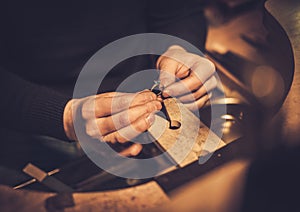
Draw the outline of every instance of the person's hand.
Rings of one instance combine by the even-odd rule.
[[[209,100],[210,96],[209,92],[216,87],[217,81],[214,75],[215,71],[215,67],[213,63],[207,59],[203,57],[185,51],[182,47],[178,46],[172,46],[161,56],[160,56],[157,62],[157,67],[160,71],[160,86],[163,91],[162,95],[165,97],[171,96],[176,97],[182,102],[191,110],[196,110],[202,107]]]
[[[80,99],[72,99],[67,104],[64,111],[64,127],[67,137],[71,140],[77,140],[76,134],[74,128],[74,121],[83,121],[83,125],[85,126],[84,133],[90,137],[97,139],[103,142],[122,143],[129,141],[136,137],[141,133],[147,130],[151,126],[154,121],[154,114],[162,108],[161,103],[157,100],[157,96],[153,93],[147,90],[135,94],[133,93],[118,93],[114,92],[101,94]],[[122,153],[125,155],[136,155],[140,152],[142,148],[140,144],[135,143]]]

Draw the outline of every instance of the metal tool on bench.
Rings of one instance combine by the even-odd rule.
[[[36,166],[30,163],[24,167],[23,171],[27,174],[35,179],[50,189],[58,193],[69,192],[73,192],[73,189],[65,184],[54,177],[45,172]]]

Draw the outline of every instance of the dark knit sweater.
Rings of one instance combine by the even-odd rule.
[[[30,133],[51,136],[66,140],[62,122],[63,112],[66,103],[71,98],[74,84],[81,69],[87,60],[98,50],[105,45],[117,39],[133,34],[149,32],[158,32],[177,36],[190,42],[198,47],[203,49],[206,33],[206,29],[202,11],[202,4],[200,0],[181,1],[177,0],[154,0],[150,1],[142,0],[112,0],[108,1],[94,0],[81,1],[77,0],[54,0],[50,1],[30,0],[25,1],[21,0],[0,2],[1,28],[0,38],[1,102],[1,125],[7,127]],[[111,77],[122,75],[133,63],[129,63],[120,68]],[[113,86],[104,90],[113,90]]]

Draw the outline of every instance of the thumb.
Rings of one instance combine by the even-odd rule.
[[[163,59],[159,65],[160,73],[159,77],[160,83],[160,90],[162,90],[163,92],[163,96],[165,97],[170,96],[165,92],[164,91],[164,89],[175,82],[176,80],[177,65],[178,65],[176,61],[168,59]]]

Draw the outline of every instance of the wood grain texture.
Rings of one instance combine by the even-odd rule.
[[[156,118],[154,123],[149,130],[150,134],[156,139],[159,144],[171,157],[181,168],[193,162],[198,160],[199,156],[204,152],[212,152],[226,145],[217,135],[216,135],[204,124],[190,111],[181,103],[177,100],[173,98],[169,98],[164,100],[164,104],[167,108],[167,110],[173,120],[177,120],[181,123],[181,127],[177,129],[170,128],[170,124],[168,120],[156,115]]]
[[[130,188],[112,191],[104,192],[72,193],[71,197],[74,205],[64,209],[64,211],[143,211],[147,209],[149,210],[154,207],[158,207],[169,202],[169,199],[156,182],[153,181],[142,185]],[[46,207],[47,200],[56,195],[53,193],[19,190],[14,190],[6,186],[0,185],[0,211],[45,211],[49,210],[49,205]]]

